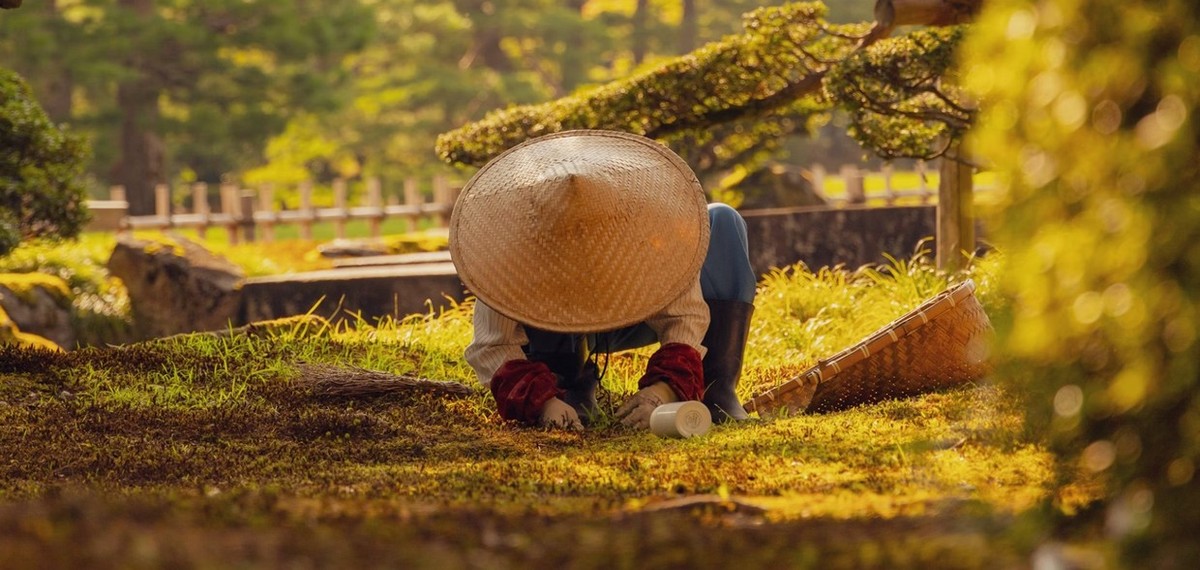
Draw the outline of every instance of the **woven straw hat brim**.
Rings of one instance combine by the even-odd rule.
[[[468,289],[491,308],[523,324],[548,331],[581,333],[607,331],[637,323],[656,313],[695,284],[707,250],[709,234],[706,197],[695,175],[683,160],[667,147],[645,137],[610,131],[569,131],[536,138],[511,148],[484,166],[465,186],[453,210],[450,228],[450,251],[457,270]]]

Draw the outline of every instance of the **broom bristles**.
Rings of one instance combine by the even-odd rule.
[[[410,375],[398,375],[384,372],[352,367],[313,363],[300,364],[300,376],[296,379],[297,383],[308,389],[312,396],[323,399],[373,398],[394,395],[409,395],[421,393],[443,396],[458,397],[469,395],[474,392],[473,388],[458,382],[429,380]]]

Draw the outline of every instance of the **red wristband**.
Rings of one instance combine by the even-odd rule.
[[[667,382],[681,400],[700,400],[704,390],[703,369],[702,360],[699,353],[694,347],[681,343],[670,343],[662,346],[650,357],[645,374],[639,381],[639,388],[644,388],[657,382]]]
[[[540,418],[542,409],[547,401],[565,393],[557,387],[557,379],[545,363],[527,360],[511,360],[502,365],[495,373],[490,383],[490,389],[496,401],[499,414],[503,419],[514,420],[530,425],[536,424]]]

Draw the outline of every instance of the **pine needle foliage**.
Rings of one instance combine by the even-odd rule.
[[[899,37],[885,39],[856,52],[831,70],[827,76],[825,86],[830,96],[850,117],[849,134],[865,148],[870,149],[884,159],[905,158],[933,159],[941,156],[961,138],[975,121],[976,108],[956,83],[956,56],[967,26],[918,29]]]
[[[493,112],[484,119],[438,137],[437,154],[446,162],[480,166],[506,149],[531,137],[572,129],[609,129],[662,138],[690,133],[698,134],[718,124],[781,116],[800,123],[827,111],[830,105],[813,86],[832,63],[848,55],[867,27],[860,25],[835,25],[824,22],[825,5],[813,2],[759,9],[746,15],[743,34],[731,36],[632,77],[548,103],[515,107]]]
[[[88,218],[82,181],[83,165],[88,152],[84,139],[53,124],[35,98],[28,84],[14,72],[0,68],[0,255],[7,254],[23,240],[36,237],[73,237],[79,233]]]

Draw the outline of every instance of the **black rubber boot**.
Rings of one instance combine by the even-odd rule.
[[[737,398],[735,391],[740,378],[750,321],[754,308],[753,304],[732,300],[706,300],[710,311],[710,324],[702,343],[708,349],[702,363],[706,387],[702,401],[709,407],[714,423],[748,419],[747,413]]]
[[[599,382],[597,368],[594,363],[586,360],[586,353],[558,352],[554,353],[530,353],[528,359],[546,363],[558,379],[558,387],[566,392],[562,399],[568,404],[574,407],[585,425],[598,414],[599,407],[596,397],[596,389]]]

